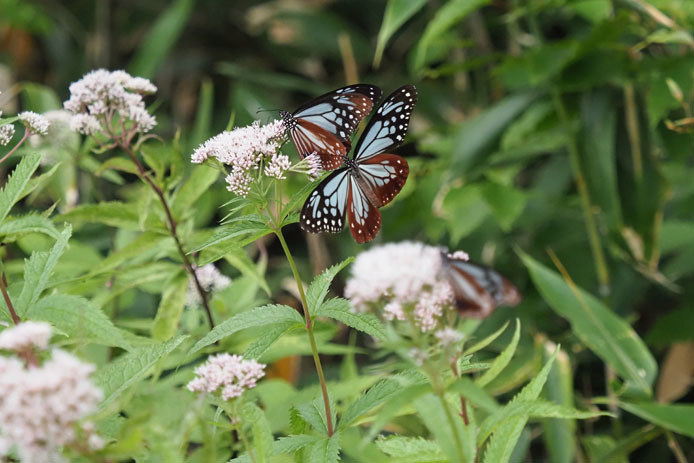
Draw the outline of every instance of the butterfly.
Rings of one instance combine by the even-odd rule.
[[[286,111],[279,111],[285,126],[296,148],[301,159],[315,152],[320,157],[323,170],[332,170],[342,165],[343,158],[351,147],[350,137],[363,118],[370,113],[373,107],[382,95],[382,90],[378,87],[366,84],[359,84],[338,89],[320,96],[299,108],[292,114]]]
[[[378,209],[391,201],[403,187],[409,174],[409,167],[405,159],[398,155],[385,153],[401,144],[406,135],[411,114],[417,100],[417,93],[414,86],[408,85],[400,88],[391,94],[380,106],[367,125],[356,146],[353,157],[344,156],[344,166],[336,170],[323,180],[310,195],[303,206],[300,216],[300,224],[303,230],[313,233],[327,232],[336,233],[342,231],[348,217],[351,234],[358,243],[368,242],[376,236],[381,226],[381,215]]]
[[[453,292],[458,312],[464,315],[482,318],[489,316],[497,306],[514,306],[521,302],[522,296],[518,289],[506,278],[494,270],[468,261],[450,254],[442,253],[444,269]]]

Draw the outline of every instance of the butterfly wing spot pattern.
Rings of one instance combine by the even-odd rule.
[[[312,233],[327,232],[335,233],[341,231],[345,222],[345,214],[350,224],[349,230],[357,243],[367,242],[374,238],[381,228],[382,220],[379,208],[391,202],[403,187],[409,174],[409,167],[405,159],[397,155],[385,152],[400,145],[404,139],[409,125],[409,120],[417,98],[415,86],[408,85],[396,90],[383,102],[369,122],[356,146],[354,157],[345,159],[345,167],[337,170],[322,182],[309,197],[304,205],[300,218],[300,223],[303,229]]]

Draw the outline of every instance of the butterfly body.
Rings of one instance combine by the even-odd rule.
[[[521,302],[522,296],[518,289],[506,278],[494,270],[462,259],[456,259],[442,252],[442,257],[449,283],[453,291],[456,305],[460,313],[464,315],[483,318],[489,316],[497,306],[514,306]]]
[[[397,90],[387,98],[370,121],[356,146],[354,157],[343,156],[342,161],[343,166],[331,173],[310,195],[303,207],[300,217],[300,224],[304,230],[314,233],[326,232],[335,233],[340,232],[348,219],[351,234],[358,243],[368,242],[375,237],[381,226],[381,215],[378,209],[391,201],[403,187],[409,174],[409,168],[406,160],[400,156],[384,152],[396,147],[403,141],[408,127],[410,115],[416,101],[416,89],[412,86],[406,86]]]
[[[311,154],[315,153],[320,157],[322,166],[326,170],[332,170],[339,167],[351,146],[350,137],[363,118],[370,113],[374,105],[380,98],[382,91],[377,87],[365,84],[360,84],[342,88],[320,96],[299,108],[293,114],[286,111],[280,111],[285,127],[302,159]]]

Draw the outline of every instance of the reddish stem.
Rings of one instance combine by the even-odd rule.
[[[469,419],[466,404],[466,400],[464,396],[460,394],[461,410],[460,415],[463,420],[465,425],[468,426],[469,424]],[[460,377],[458,372],[457,365],[457,359],[453,359],[453,361],[449,364],[456,378]]]
[[[16,145],[4,156],[0,159],[0,163],[4,162],[4,161],[12,155],[26,140],[31,134],[31,132],[27,129],[26,128],[24,135],[20,140],[17,145]]]
[[[7,282],[5,273],[3,272],[0,278],[0,290],[2,294],[11,316],[12,320],[15,325],[20,324],[21,320],[17,314],[14,307],[8,292],[7,289]]]

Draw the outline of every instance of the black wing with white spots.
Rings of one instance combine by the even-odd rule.
[[[305,202],[300,215],[300,225],[303,230],[313,233],[329,232],[334,234],[339,232],[344,228],[351,174],[347,168],[341,168],[333,172],[316,187]]]
[[[386,152],[400,145],[405,137],[408,129],[411,114],[417,101],[417,91],[413,85],[406,85],[396,90],[383,102],[369,122],[356,147],[355,151],[354,160],[360,162],[378,154]]]

